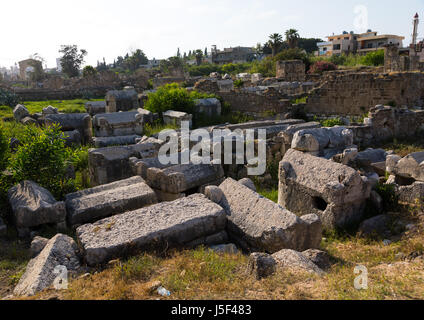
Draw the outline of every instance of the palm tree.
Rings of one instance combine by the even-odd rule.
[[[300,37],[298,31],[295,29],[290,29],[285,32],[286,37],[286,40],[290,48],[296,48]]]
[[[275,34],[271,34],[269,37],[268,45],[271,47],[272,51],[272,56],[274,56],[277,54],[283,43],[283,40],[282,35],[281,35],[277,33],[273,33]]]

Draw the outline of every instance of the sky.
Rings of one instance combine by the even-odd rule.
[[[353,31],[358,32],[365,27],[381,34],[395,34],[405,36],[404,45],[410,44],[412,30],[412,18],[417,11],[423,19],[419,29],[419,38],[424,38],[424,0],[342,0],[206,0],[74,0],[70,1],[56,0],[1,0],[0,5],[0,19],[2,26],[0,33],[0,66],[7,67],[36,53],[44,58],[49,68],[56,67],[56,58],[61,57],[58,51],[63,44],[75,44],[89,52],[85,59],[85,64],[95,65],[104,58],[109,64],[118,56],[141,48],[149,58],[163,59],[175,55],[178,47],[182,53],[195,49],[211,48],[215,44],[219,48],[235,46],[255,46],[258,42],[265,43],[271,33],[283,33],[288,29],[293,28],[298,30],[301,37],[311,37],[325,39],[326,36],[344,31]]]

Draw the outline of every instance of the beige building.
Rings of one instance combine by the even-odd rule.
[[[349,33],[345,32],[342,34],[329,36],[327,42],[322,42],[317,44],[319,49],[316,55],[323,56],[328,56],[354,53],[365,54],[371,51],[375,51],[384,48],[385,45],[395,45],[401,48],[403,44],[404,37],[395,35],[377,35],[379,33],[372,31],[360,34],[356,34],[352,32]]]

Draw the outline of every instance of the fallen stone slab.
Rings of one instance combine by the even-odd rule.
[[[415,152],[417,153],[412,153],[398,161],[394,169],[394,173],[398,176],[415,179],[415,180],[424,182],[424,152]]]
[[[85,144],[86,143],[90,143],[92,139],[92,123],[90,115],[86,113],[73,113],[71,114],[52,114],[46,115],[43,119],[45,125],[47,126],[51,125],[55,123],[60,125],[62,131],[69,131],[78,130]]]
[[[19,104],[14,108],[13,113],[14,117],[17,122],[21,122],[24,118],[30,116],[30,114],[28,110],[24,105]]]
[[[93,142],[96,148],[101,148],[111,146],[113,146],[132,145],[136,143],[137,139],[142,138],[138,135],[127,135],[123,136],[101,137],[97,137],[93,138]]]
[[[221,115],[221,103],[218,99],[214,98],[208,98],[206,99],[199,99],[195,100],[195,109],[196,113],[202,113],[210,117],[214,116],[218,116]]]
[[[223,243],[227,243],[229,239],[227,232],[224,230],[222,231],[217,233],[209,236],[199,238],[187,244],[188,249],[189,248],[195,248],[199,246],[209,246],[218,245]]]
[[[151,186],[166,192],[177,194],[182,193],[191,189],[214,182],[224,176],[224,172],[221,165],[195,164],[188,164],[186,165],[176,165],[162,170],[155,168],[149,168],[147,172],[147,183]]]
[[[360,235],[365,237],[378,236],[386,236],[384,235],[390,234],[389,228],[389,224],[391,221],[391,217],[388,215],[382,214],[366,220],[362,222],[360,226],[358,231]]]
[[[400,203],[401,202],[406,203],[414,205],[424,203],[424,182],[416,182],[411,185],[407,186],[399,186],[396,191],[397,196],[398,195]]]
[[[264,198],[254,191],[232,179],[228,177],[219,187],[223,193],[222,200],[218,203],[226,210],[228,222],[227,229],[230,237],[235,239],[238,244],[244,249],[250,251],[262,251],[273,253],[285,248],[300,250],[305,250],[311,248],[318,248],[320,244],[322,234],[321,225],[317,216],[315,220],[303,220],[287,210],[268,199]]]
[[[42,109],[42,115],[54,114],[58,114],[59,113],[57,108],[54,107],[50,105],[47,107]]]
[[[78,146],[81,144],[82,140],[82,138],[80,133],[78,130],[75,130],[71,131],[64,131],[65,142],[67,146],[74,146],[72,145]]]
[[[111,260],[143,251],[176,247],[183,247],[194,240],[218,233],[225,229],[226,221],[225,210],[199,193],[191,196],[171,202],[164,202],[145,208],[104,219],[93,224],[87,224],[77,228],[77,237],[84,251],[86,262],[91,266],[105,263]]]
[[[168,168],[174,166],[172,163],[164,164],[160,161],[158,157],[149,158],[143,159],[139,159],[134,157],[129,159],[131,168],[134,175],[140,175],[143,179],[147,179],[147,172],[149,168],[153,168],[162,169]]]
[[[365,177],[361,177],[359,173],[350,167],[321,158],[317,157],[291,149],[286,154],[280,163],[279,192],[279,204],[291,211],[301,216],[307,214],[314,213],[318,215],[326,228],[331,229],[338,227],[344,227],[353,223],[357,223],[361,220],[366,201],[370,195],[371,188]]]
[[[23,181],[16,186],[11,188],[8,192],[8,199],[12,209],[15,222],[17,228],[29,228],[47,224],[59,224],[65,222],[66,218],[66,214],[65,203],[57,201],[49,191],[32,181]]]
[[[302,254],[321,269],[323,270],[327,270],[331,268],[331,264],[330,257],[328,253],[320,250],[314,249],[309,249],[302,252]]]
[[[90,115],[91,116],[98,114],[106,113],[106,101],[91,101],[85,103],[85,108]]]
[[[141,177],[137,176],[128,179],[80,191],[66,195],[66,200],[67,218],[70,226],[79,225],[98,220],[106,217],[141,208],[153,204],[157,203],[156,194],[145,182]]]
[[[359,152],[355,160],[357,166],[361,168],[363,168],[367,170],[373,170],[372,165],[373,163],[386,162],[387,153],[385,150],[381,149],[371,149],[371,148],[364,151],[360,152]]]
[[[300,252],[288,249],[284,249],[280,251],[273,254],[272,257],[276,262],[278,268],[300,269],[315,274],[321,275],[325,272],[321,269],[304,255]]]
[[[19,296],[31,296],[53,285],[55,280],[59,275],[58,271],[63,269],[55,269],[60,266],[64,266],[69,271],[75,271],[81,266],[77,254],[78,247],[77,246],[73,239],[65,235],[59,234],[50,239],[44,248],[38,256],[30,261],[23,276],[21,278],[14,290],[14,295]]]
[[[187,195],[184,193],[176,193],[178,194],[165,192],[164,191],[157,189],[153,189],[153,190],[155,193],[158,200],[158,202],[168,202],[183,198]]]
[[[143,133],[143,115],[139,116],[138,111],[134,111],[130,112],[121,112],[98,114],[93,117],[93,124],[96,137],[104,137],[119,136],[136,135],[141,136]]]
[[[170,125],[174,125],[178,127],[181,127],[181,121],[185,121],[189,122],[189,128],[193,127],[192,126],[192,115],[184,112],[175,111],[171,110],[169,110],[163,113],[163,120],[165,124]]]
[[[129,159],[134,157],[139,158],[148,158],[157,156],[158,151],[162,143],[160,140],[154,139],[148,139],[148,140],[138,144],[126,146],[115,146],[96,149],[90,149],[88,153],[89,161],[90,180],[93,186],[105,184],[124,179],[134,176],[131,168]]]

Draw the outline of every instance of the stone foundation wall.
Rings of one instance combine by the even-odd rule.
[[[309,92],[306,108],[307,113],[332,115],[336,114],[343,115],[363,115],[368,109],[370,105],[374,105],[395,103],[398,106],[423,106],[424,90],[424,73],[418,72],[411,72],[383,74],[359,73],[351,73],[347,74],[340,72],[329,72],[321,86]]]
[[[14,89],[13,92],[23,101],[33,101],[56,100],[61,100],[80,99],[84,97],[88,93],[95,97],[104,97],[107,91],[114,88],[100,87],[95,88],[87,88],[83,90],[70,90],[64,89],[60,90],[42,89]]]

